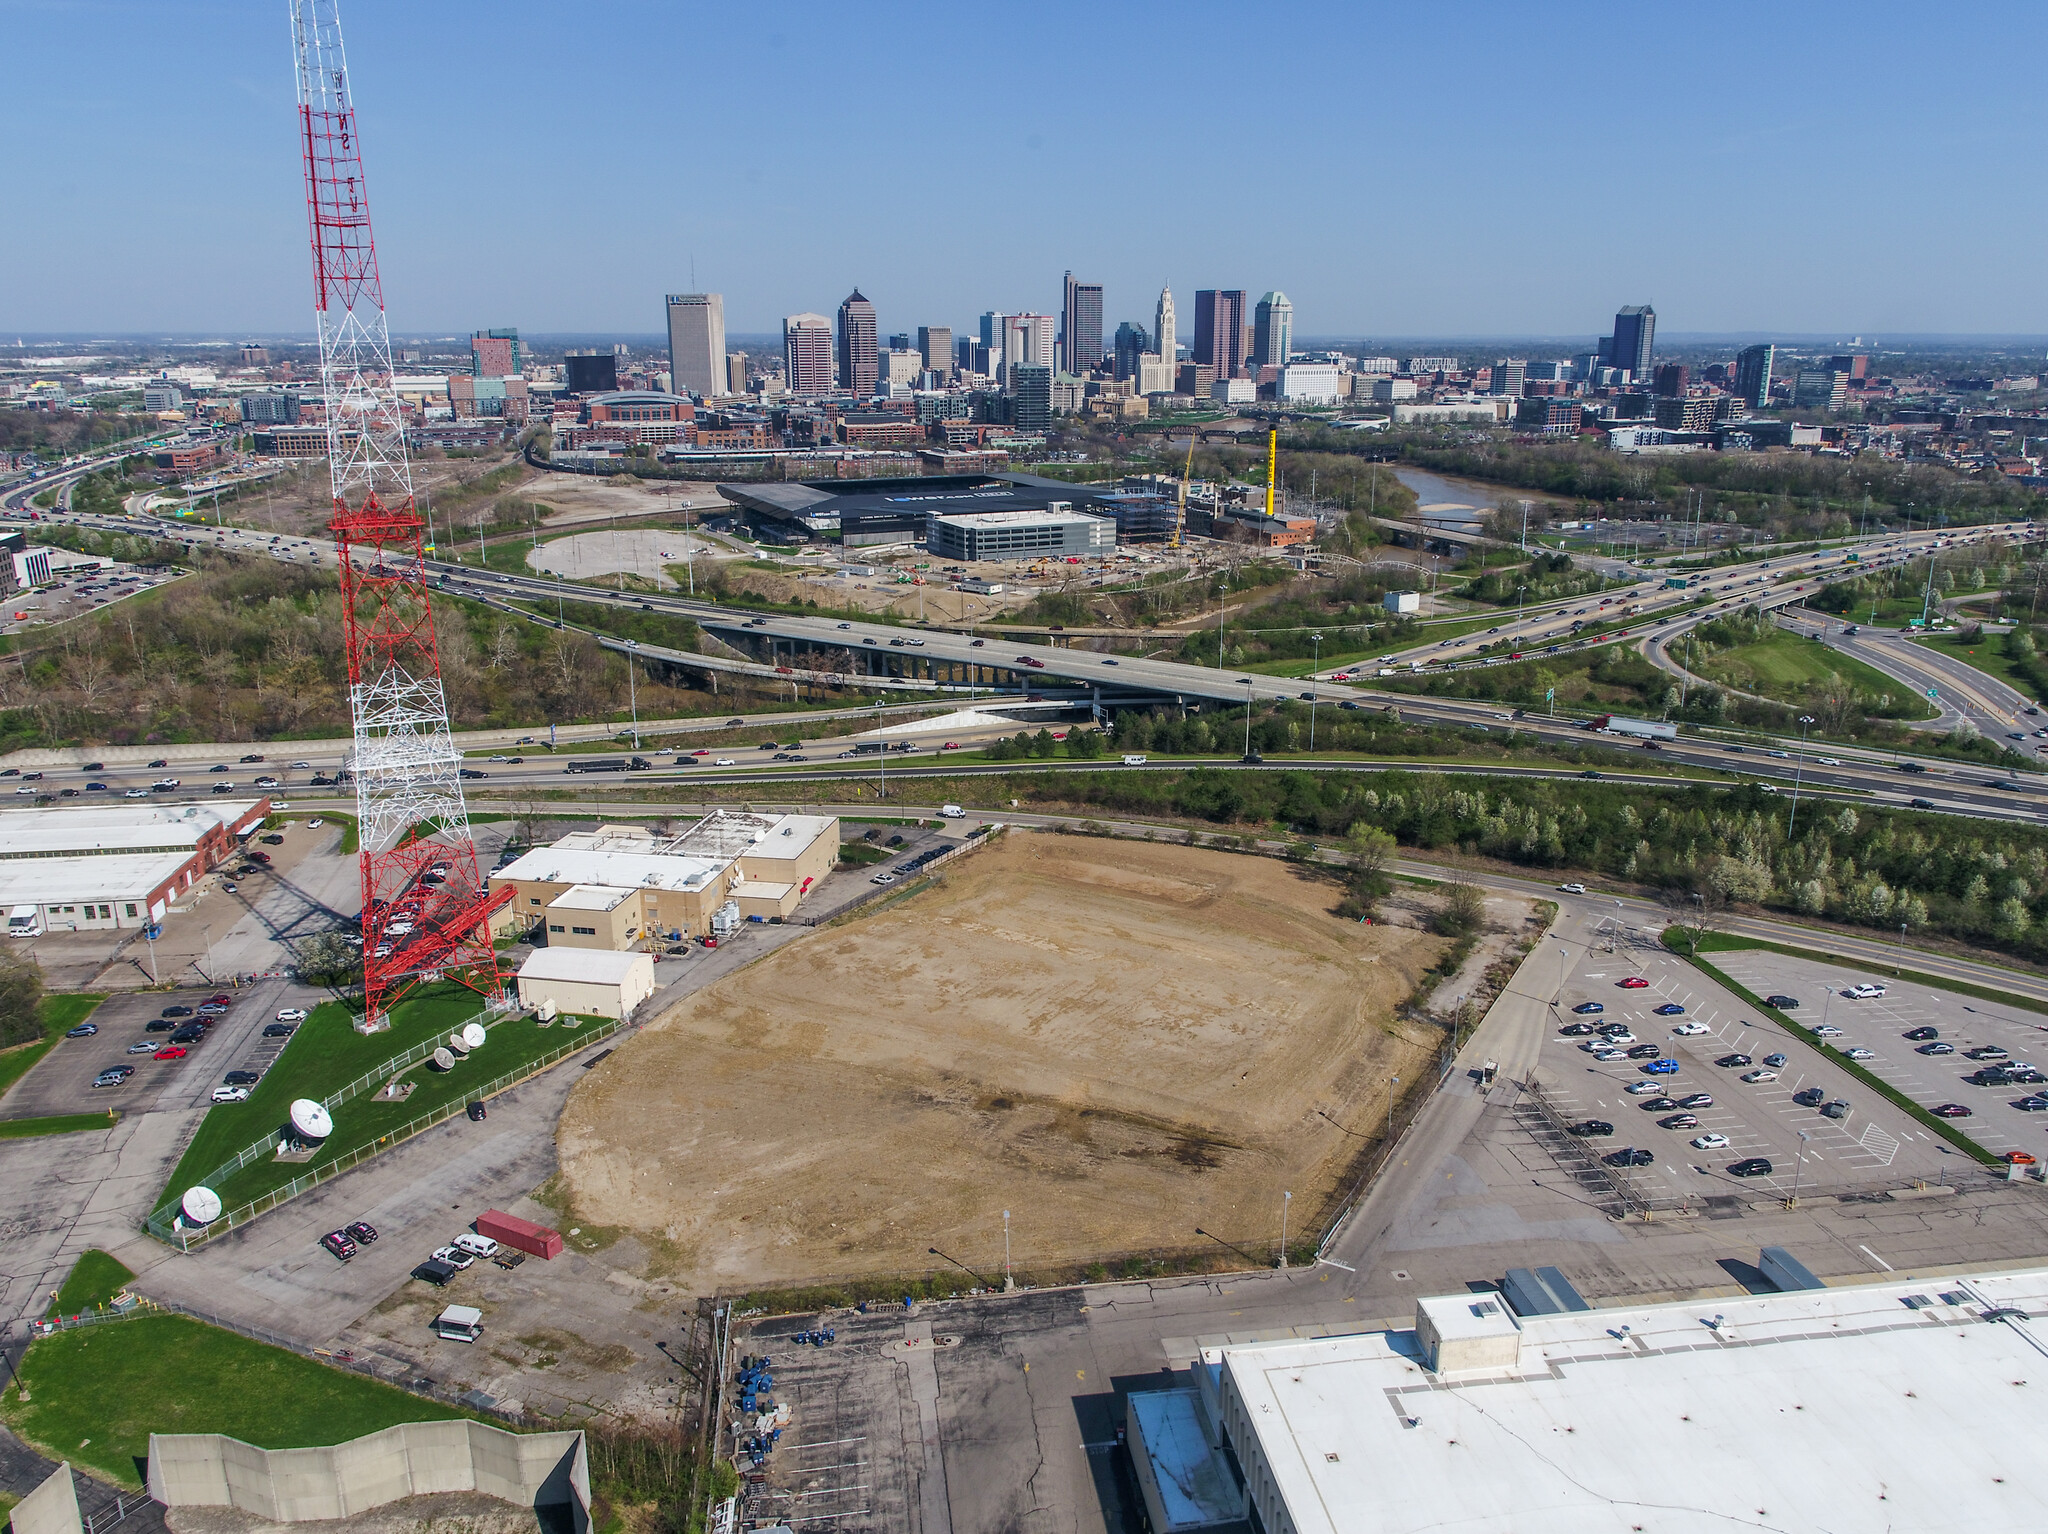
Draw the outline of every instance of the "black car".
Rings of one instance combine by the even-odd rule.
[[[468,1118],[473,1122],[479,1122],[487,1118],[487,1107],[480,1099],[469,1103],[466,1110]]]
[[[1796,1010],[1800,1005],[1799,999],[1783,994],[1773,994],[1765,998],[1766,1004],[1780,1010]]]
[[[1927,768],[1922,764],[1911,761],[1898,763],[1898,770],[1905,773],[1917,775],[1926,773]]]
[[[1906,1040],[1918,1041],[1933,1040],[1939,1037],[1939,1032],[1937,1028],[1930,1026],[1921,1026],[1907,1031],[1902,1035]]]
[[[1655,1160],[1654,1153],[1646,1149],[1630,1147],[1603,1157],[1605,1164],[1618,1167],[1629,1167],[1653,1164]]]
[[[1609,1136],[1614,1133],[1614,1126],[1610,1122],[1594,1119],[1589,1119],[1570,1126],[1569,1133],[1579,1137],[1600,1137]]]
[[[1682,1105],[1665,1094],[1639,1100],[1638,1106],[1641,1110],[1654,1112],[1674,1110]]]
[[[466,768],[460,768],[458,777],[468,780],[484,779],[489,775],[481,770]]]
[[[345,1228],[348,1236],[363,1245],[374,1243],[378,1238],[379,1234],[375,1227],[366,1222],[359,1221],[350,1224]]]
[[[296,1025],[288,1023],[273,1023],[262,1029],[262,1036],[268,1038],[289,1038],[296,1030]]]
[[[167,1018],[188,1017],[193,1016],[193,1009],[187,1006],[179,1005],[172,1005],[164,1008],[161,1015]]]
[[[1696,1115],[1688,1112],[1680,1112],[1659,1120],[1659,1127],[1671,1130],[1693,1129],[1699,1127],[1700,1121]]]
[[[1794,1094],[1792,1100],[1798,1105],[1810,1107],[1820,1106],[1826,1099],[1826,1094],[1820,1087],[1814,1086],[1803,1090]]]
[[[1604,1004],[1596,1001],[1588,1001],[1575,1006],[1572,1010],[1575,1014],[1584,1015],[1604,1013]]]
[[[150,1020],[145,1026],[145,1031],[151,1033],[166,1032],[177,1026],[170,1018],[159,1018]]]
[[[1657,1058],[1661,1055],[1661,1047],[1653,1044],[1643,1044],[1629,1048],[1626,1052],[1626,1058],[1633,1060],[1645,1060]]]
[[[1745,1178],[1768,1176],[1773,1172],[1773,1165],[1767,1158],[1755,1157],[1736,1162],[1728,1166],[1727,1170],[1730,1176]]]
[[[1909,800],[1909,807],[1921,810],[1932,810],[1936,807],[1931,801],[1924,798],[1915,797]]]
[[[1753,1064],[1753,1060],[1750,1055],[1743,1053],[1732,1053],[1718,1058],[1714,1062],[1718,1067],[1727,1068],[1747,1067]]]
[[[264,756],[260,754],[248,754],[239,758],[240,762],[245,764],[252,763],[260,763],[264,761]]]
[[[223,1085],[234,1086],[246,1086],[253,1085],[262,1079],[260,1072],[239,1069],[227,1072],[223,1079]]]
[[[449,1264],[435,1259],[429,1259],[416,1266],[411,1272],[411,1276],[439,1287],[444,1286],[456,1276],[458,1270]]]
[[[185,1025],[172,1031],[169,1036],[169,1042],[178,1045],[192,1045],[202,1041],[206,1031],[204,1025],[194,1023]]]
[[[1584,1037],[1592,1035],[1595,1031],[1592,1025],[1576,1022],[1563,1025],[1559,1030],[1560,1035],[1566,1037]]]

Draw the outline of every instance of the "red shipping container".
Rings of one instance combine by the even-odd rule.
[[[551,1259],[563,1250],[563,1238],[558,1232],[500,1211],[490,1210],[481,1215],[476,1222],[477,1233],[521,1252],[544,1259]]]

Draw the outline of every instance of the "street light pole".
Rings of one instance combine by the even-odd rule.
[[[1795,764],[1795,789],[1788,821],[1787,839],[1788,844],[1792,839],[1796,818],[1801,781],[1803,774],[1803,763],[1806,746],[1806,731],[1815,720],[1810,716],[1801,715],[1798,720],[1802,730],[1802,738],[1800,754]]]
[[[1793,1190],[1785,1205],[1788,1209],[1796,1207],[1801,1182],[1803,1175],[1803,1165],[1807,1143],[1811,1137],[1810,1132],[1803,1130],[1797,1132],[1800,1143]]]
[[[879,780],[878,785],[878,799],[886,800],[886,761],[887,743],[882,734],[882,709],[878,698],[875,711],[877,726]]]
[[[1015,1289],[1011,1260],[1010,1227],[1010,1211],[1006,1209],[1003,1212],[1004,1230],[1005,1260],[1004,1267],[1006,1292]]]
[[[1288,1217],[1292,1196],[1291,1191],[1283,1191],[1283,1218],[1279,1265],[1280,1269],[1284,1271],[1288,1266],[1288,1251],[1287,1247],[1288,1227]]]
[[[1322,635],[1318,633],[1312,635],[1314,654],[1310,676],[1311,730],[1309,749],[1312,754],[1315,748],[1316,673],[1319,669],[1319,652]]]
[[[1249,760],[1251,753],[1251,743],[1250,739],[1252,715],[1253,683],[1251,679],[1246,678],[1247,696],[1245,718],[1245,734],[1244,759]]]

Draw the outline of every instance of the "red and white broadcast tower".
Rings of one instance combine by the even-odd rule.
[[[482,878],[465,806],[435,640],[422,538],[393,368],[336,0],[291,0],[329,462],[349,676],[359,831],[366,1031],[388,1026],[388,1009],[421,978],[449,974],[496,1002],[505,992],[488,933],[489,917],[511,894],[490,895]]]

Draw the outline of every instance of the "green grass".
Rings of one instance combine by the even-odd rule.
[[[105,1305],[135,1277],[125,1266],[105,1251],[92,1248],[81,1255],[45,1315],[73,1315]]]
[[[461,1418],[467,1413],[180,1316],[151,1315],[36,1339],[21,1364],[19,1378],[31,1399],[9,1390],[0,1409],[15,1432],[51,1456],[92,1468],[130,1489],[140,1485],[151,1433],[219,1432],[265,1449],[335,1444],[401,1423]]]
[[[9,1089],[46,1055],[66,1030],[86,1020],[105,997],[101,994],[75,994],[47,995],[41,999],[39,1010],[45,1038],[0,1051],[0,1094]]]
[[[118,1115],[111,1110],[103,1113],[76,1114],[0,1121],[0,1140],[39,1137],[49,1135],[111,1129],[118,1121]]]
[[[164,1208],[241,1149],[284,1127],[291,1101],[304,1096],[319,1100],[428,1036],[443,1035],[477,1015],[480,999],[464,988],[449,983],[415,996],[395,1010],[392,1029],[369,1037],[354,1032],[349,1009],[336,1002],[317,1007],[246,1102],[212,1106],[157,1202]],[[334,1109],[335,1129],[310,1162],[254,1161],[213,1185],[230,1211],[307,1173],[391,1134],[415,1118],[467,1097],[474,1089],[577,1037],[559,1025],[542,1029],[532,1017],[516,1017],[490,1027],[488,1044],[445,1075],[420,1062],[399,1074],[417,1086],[403,1102],[378,1102],[367,1092]]]
[[[1801,702],[1810,691],[1826,685],[1831,674],[1869,697],[1889,696],[1907,700],[1915,709],[1903,717],[1930,718],[1936,712],[1915,694],[1911,686],[1809,638],[1780,629],[1757,643],[1735,646],[1700,660],[1693,668],[1701,675],[1749,693],[1789,703]]]
[[[2043,701],[2040,690],[2015,670],[2003,651],[2002,636],[1986,636],[1967,644],[1958,633],[1943,633],[1915,641],[1930,649],[1937,649],[2003,684],[2036,703]]]
[[[864,842],[852,841],[842,843],[838,855],[840,861],[851,866],[865,866],[880,862],[892,855],[890,851]]]
[[[1935,1115],[1839,1051],[1830,1050],[1806,1028],[1760,998],[1690,948],[1685,937],[1672,938],[1670,946],[1710,978],[1779,1026],[1785,1033],[1824,1059],[1831,1068],[1842,1071],[1984,1166],[2000,1164],[1999,1160],[1948,1121]],[[1743,947],[1769,947],[1804,958],[1827,958],[1831,956],[1738,939],[1714,940],[1722,935],[1711,935],[1699,945],[1703,951],[1729,951]],[[1957,988],[1950,982],[1920,977],[1945,990]],[[2009,1001],[2014,998],[1997,996],[1998,1000]]]

